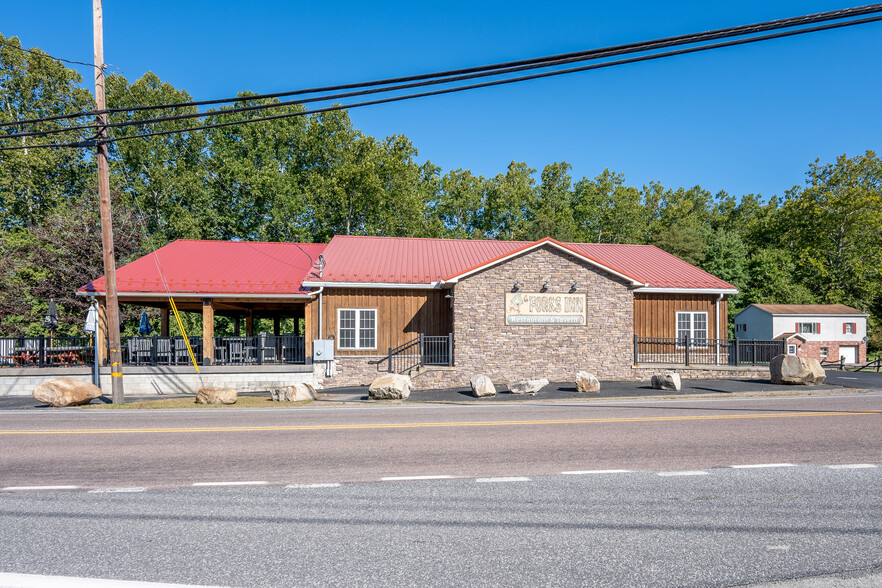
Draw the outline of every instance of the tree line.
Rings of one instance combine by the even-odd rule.
[[[428,161],[419,164],[415,146],[403,134],[377,139],[355,129],[345,110],[112,143],[110,152],[117,262],[121,265],[176,238],[327,242],[334,234],[533,240],[547,236],[563,241],[653,244],[735,285],[741,292],[730,300],[730,317],[749,303],[844,303],[871,313],[872,347],[882,348],[882,161],[873,151],[809,164],[803,182],[780,196],[714,194],[698,186],[629,185],[622,173],[606,170],[593,178],[574,179],[566,162],[550,163],[539,169],[518,161],[488,178],[462,169],[445,171]],[[38,335],[49,298],[55,298],[61,313],[61,331],[80,331],[86,304],[73,295],[77,287],[102,274],[95,162],[89,149],[58,148],[0,151],[0,336]],[[95,101],[78,73],[35,49],[31,54],[0,44],[0,123],[92,110]],[[120,74],[107,77],[107,101],[110,108],[190,102],[192,96],[148,73],[132,83]],[[144,119],[198,112],[193,106],[112,115],[111,122],[134,122],[134,126],[110,129],[112,138],[145,131],[184,129],[194,123],[187,120],[138,125]],[[207,124],[258,118],[259,112],[228,114],[208,110]],[[0,138],[0,146],[41,144],[51,137]],[[61,128],[66,121],[44,121],[20,130],[39,131]],[[266,104],[242,92],[235,106]],[[65,141],[89,139],[88,130],[64,134]],[[126,331],[136,330],[137,309],[127,313]],[[272,114],[303,112],[301,106],[280,106]],[[16,37],[0,39],[17,46]]]

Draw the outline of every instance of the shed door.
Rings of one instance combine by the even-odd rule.
[[[839,346],[839,355],[844,358],[844,362],[849,364],[853,364],[857,363],[857,346]]]

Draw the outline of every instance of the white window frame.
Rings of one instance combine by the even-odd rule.
[[[829,354],[829,347],[825,346],[821,346],[819,349],[819,353],[821,358],[823,359],[827,359]]]
[[[817,328],[818,323],[814,321],[812,322],[802,322],[798,323],[798,334],[818,334],[818,326]],[[810,325],[807,330],[803,327],[806,325]]]
[[[797,355],[798,348],[796,344],[788,344],[788,348],[787,351],[788,355]]]
[[[681,315],[689,315],[689,325],[688,332],[693,346],[700,346],[695,344],[696,340],[704,341],[706,347],[709,337],[709,330],[710,325],[708,319],[708,312],[682,311],[676,311],[675,318],[675,330],[677,346],[682,348],[681,339],[681,333],[686,332],[686,329],[681,329],[680,324],[680,319]],[[703,329],[704,333],[703,337],[696,338],[695,333],[700,330],[695,328],[695,317],[698,315],[703,315],[705,328]]]
[[[377,349],[377,334],[378,329],[377,312],[377,308],[337,308],[337,349],[342,350],[373,350]],[[342,326],[341,314],[344,312],[355,312],[355,317],[354,336],[355,346],[351,347],[342,345],[343,337],[341,336]],[[373,314],[373,327],[368,329],[362,327],[362,316]],[[368,331],[372,332],[373,346],[363,345],[362,331]]]
[[[847,322],[843,324],[845,324],[845,329],[844,327],[845,334],[852,335],[856,334],[857,329],[856,327],[856,323],[852,322]]]

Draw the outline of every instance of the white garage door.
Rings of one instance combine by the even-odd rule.
[[[848,364],[852,364],[857,363],[857,346],[839,346],[839,355],[844,357],[844,362]]]

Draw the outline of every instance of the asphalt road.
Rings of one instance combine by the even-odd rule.
[[[568,585],[605,586],[732,586],[835,574],[873,585],[882,575],[882,392],[834,395],[661,400],[535,401],[482,404],[393,404],[273,409],[138,411],[80,409],[0,411],[0,583],[5,572],[237,586],[341,585],[484,586]]]
[[[674,476],[649,471],[550,476],[488,481],[470,479],[346,484],[325,488],[263,488],[148,491],[134,494],[84,494],[80,493],[0,494],[0,572],[10,572],[234,586],[737,586],[829,574],[873,581],[882,569],[882,468],[834,469],[819,465],[749,469],[720,468]]]

